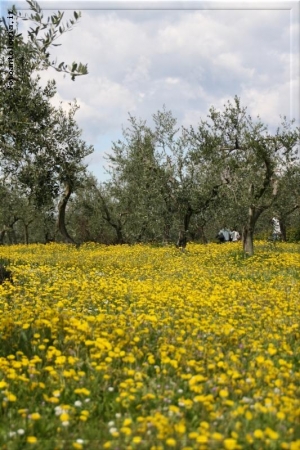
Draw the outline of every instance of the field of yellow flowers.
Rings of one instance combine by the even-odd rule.
[[[245,259],[238,244],[189,245],[185,254],[172,247],[84,245],[80,248],[59,244],[1,247],[0,258],[9,259],[15,285],[6,282],[0,288],[0,449],[13,450],[22,449],[54,450],[83,449],[92,450],[111,449],[120,450],[267,449],[300,450],[300,245],[280,243],[274,246],[257,241],[255,257]]]

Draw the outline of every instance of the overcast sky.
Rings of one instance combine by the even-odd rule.
[[[106,179],[103,167],[105,163],[104,154],[110,151],[111,143],[122,136],[122,126],[126,126],[129,111],[132,115],[151,121],[151,116],[165,105],[178,120],[179,125],[195,125],[206,116],[211,105],[220,108],[237,94],[252,116],[259,116],[273,128],[279,123],[281,114],[300,122],[299,105],[299,2],[189,2],[138,2],[134,3],[122,2],[48,2],[49,14],[57,9],[82,10],[82,17],[75,29],[61,38],[62,45],[54,50],[58,60],[68,62],[76,61],[88,64],[89,75],[77,78],[74,83],[69,78],[50,70],[43,74],[43,79],[56,78],[57,84],[56,105],[61,100],[66,103],[76,97],[81,107],[76,118],[83,131],[83,138],[96,149],[94,154],[88,157],[89,169],[101,180]]]

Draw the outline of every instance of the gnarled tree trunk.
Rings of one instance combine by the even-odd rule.
[[[14,225],[19,219],[18,217],[14,216],[10,222],[6,225],[5,224],[0,232],[0,245],[2,245],[4,244],[4,240],[5,234],[6,234],[10,244],[15,243],[16,243],[16,239],[15,234],[13,227]]]
[[[29,226],[33,221],[33,219],[32,219],[27,222],[23,219],[22,219],[24,226],[24,242],[27,246],[29,243]]]
[[[69,234],[66,227],[65,221],[66,207],[69,199],[72,193],[72,188],[71,183],[67,182],[65,184],[65,189],[61,199],[58,206],[58,228],[62,236],[65,243],[70,243],[75,244],[75,242],[71,236]]]
[[[281,233],[282,240],[285,242],[287,241],[287,222],[288,216],[290,216],[295,210],[299,209],[300,205],[298,204],[297,204],[290,209],[290,210],[282,212],[279,216],[279,221]]]
[[[268,187],[273,184],[272,196],[271,200],[267,203],[256,206],[253,204],[249,207],[248,218],[247,222],[243,229],[243,247],[244,253],[248,254],[249,256],[253,256],[254,252],[254,248],[253,241],[254,231],[256,223],[263,211],[269,208],[275,200],[277,195],[278,189],[278,182],[275,178],[274,182],[272,179],[273,172],[271,163],[268,155],[265,155],[265,161],[266,171],[264,180],[263,185],[257,194],[254,194],[254,185],[251,183],[249,187],[249,194],[252,194],[257,203],[264,195]]]
[[[253,239],[255,226],[258,219],[264,209],[263,207],[256,209],[252,204],[249,208],[248,219],[247,223],[244,226],[242,236],[243,234],[243,247],[244,253],[248,254],[249,256],[253,256],[254,252],[254,248]]]
[[[287,240],[287,230],[286,223],[284,219],[279,219],[280,229],[281,233],[281,237],[282,241],[286,242]]]
[[[244,225],[243,234],[243,247],[244,253],[248,254],[249,256],[253,256],[254,252],[253,235],[253,229],[250,224],[249,226],[248,223],[245,227]]]
[[[200,241],[204,244],[207,244],[208,242],[208,240],[205,234],[204,225],[200,225],[198,229]]]
[[[188,207],[184,217],[183,226],[184,224],[184,232],[187,233],[188,231],[189,226],[191,218],[194,212],[190,205],[188,205]]]
[[[4,243],[4,237],[6,232],[6,228],[3,228],[0,233],[0,245],[3,245]]]

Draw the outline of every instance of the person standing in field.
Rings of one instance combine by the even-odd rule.
[[[272,218],[273,232],[273,241],[280,240],[281,238],[281,231],[280,224],[278,218],[274,217]]]
[[[233,230],[231,232],[231,240],[232,242],[236,242],[240,240],[240,236],[239,232],[238,232],[236,227],[233,227]]]
[[[229,229],[228,230],[225,224],[222,229],[219,232],[216,237],[219,239],[219,243],[229,242],[230,241],[231,233]]]

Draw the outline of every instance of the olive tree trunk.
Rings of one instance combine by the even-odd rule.
[[[71,236],[69,234],[66,227],[65,220],[66,210],[67,204],[72,193],[72,187],[70,183],[66,181],[65,185],[65,189],[58,206],[58,228],[62,236],[65,243],[70,243],[75,244],[75,242]]]

